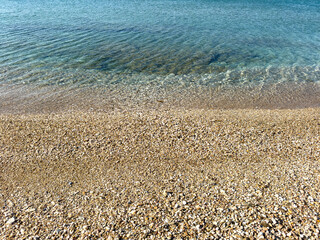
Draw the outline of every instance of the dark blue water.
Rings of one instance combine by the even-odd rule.
[[[320,0],[159,0],[97,0],[93,1],[75,0],[68,1],[50,0],[46,1],[38,0],[1,0],[0,9],[0,83],[21,84],[39,84],[84,86],[89,85],[104,86],[122,84],[182,84],[199,86],[232,85],[262,83],[295,82],[320,82]]]

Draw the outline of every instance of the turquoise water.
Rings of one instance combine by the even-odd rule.
[[[155,85],[172,84],[201,85],[205,86],[287,82],[320,82],[320,0],[97,0],[93,1],[75,0],[68,1],[50,0],[46,1],[38,0],[1,0],[0,11],[0,83],[20,84],[83,85],[106,86],[110,84],[151,84]]]

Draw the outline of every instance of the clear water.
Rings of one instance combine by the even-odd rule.
[[[256,83],[299,82],[320,82],[320,0],[95,0],[91,1],[79,0],[66,1],[62,0],[0,0],[0,83],[18,83],[88,85],[106,86],[112,84],[148,84],[159,85],[168,84],[205,85],[212,86]]]

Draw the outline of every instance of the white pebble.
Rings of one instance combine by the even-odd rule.
[[[6,224],[10,225],[16,222],[16,219],[14,217],[9,219],[8,220],[6,223]]]

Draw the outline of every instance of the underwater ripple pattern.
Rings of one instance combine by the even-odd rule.
[[[80,0],[67,1],[51,0],[47,1],[33,0],[10,1],[4,0],[0,9],[0,81],[14,83],[79,84],[108,84],[163,81],[190,84],[232,84],[252,82],[303,81],[319,82],[320,50],[320,2],[315,0],[280,0],[276,1],[224,0],[163,0],[137,1],[121,0],[117,1],[105,0],[88,1]]]

